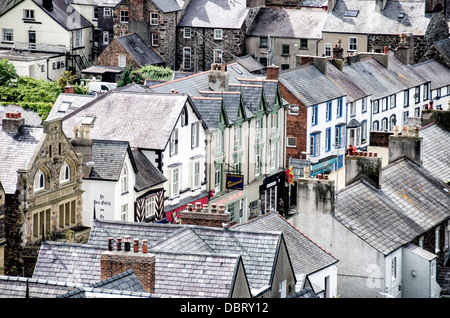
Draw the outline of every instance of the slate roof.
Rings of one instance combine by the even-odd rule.
[[[25,123],[27,126],[38,127],[42,126],[43,121],[36,111],[29,109],[25,109],[20,106],[16,105],[4,105],[0,104],[0,118],[5,118],[5,113],[8,112],[19,112],[21,113],[21,117],[25,119]],[[0,120],[0,124],[1,126],[1,122]]]
[[[179,27],[213,28],[232,29],[240,29],[242,26],[246,18],[249,11],[245,1],[213,0],[190,0],[178,24]]]
[[[450,69],[441,63],[434,59],[412,65],[413,69],[419,73],[422,77],[431,82],[431,88],[432,90],[450,85]]]
[[[136,165],[137,171],[135,183],[135,187],[136,191],[141,191],[145,189],[149,188],[167,181],[166,177],[154,166],[142,152],[140,149],[134,148],[131,152]]]
[[[425,1],[416,1],[412,0],[400,1],[387,1],[383,11],[377,12],[375,8],[376,1],[342,0],[338,0],[333,10],[329,13],[322,32],[347,33],[374,34],[380,34],[384,35],[391,34],[411,33],[424,36],[430,20],[430,16],[425,16]],[[345,17],[345,13],[349,10],[359,10],[357,17]],[[399,13],[406,13],[404,19],[398,19]]]
[[[270,213],[251,220],[246,223],[238,224],[232,227],[234,230],[249,231],[268,231],[275,232],[279,231],[283,233],[294,270],[295,274],[301,274],[303,273],[309,275],[333,265],[339,261],[336,258],[312,241],[285,219],[277,213]]]
[[[437,50],[440,54],[440,58],[443,58],[446,63],[450,62],[450,39],[445,39],[433,43],[433,45]]]
[[[234,123],[238,116],[239,107],[243,103],[242,98],[242,94],[238,92],[223,92],[205,91],[201,91],[202,96],[206,97],[215,98],[221,98],[223,102],[226,112],[227,118],[230,123]]]
[[[72,15],[76,11],[75,8],[70,5],[69,1],[61,0],[53,0],[53,10],[49,12],[42,6],[43,0],[31,0],[59,24],[67,30],[74,30],[93,27],[93,26],[84,16],[80,14],[77,19],[74,19]]]
[[[337,192],[336,207],[334,215],[337,220],[351,231],[377,250],[386,255],[398,248],[410,242],[414,239],[450,217],[450,203],[449,186],[433,177],[429,172],[419,165],[406,157],[402,157],[383,168],[382,173],[383,182],[380,189],[375,188],[362,178]]]
[[[329,61],[327,64],[327,77],[337,86],[343,91],[347,94],[347,102],[353,102],[363,98],[371,95],[355,81],[347,75],[345,71],[340,70],[331,63]]]
[[[47,120],[53,119],[57,117],[63,117],[75,110],[91,101],[97,97],[94,95],[72,94],[65,93],[61,93],[58,97],[53,106],[48,116],[47,115]]]
[[[419,136],[423,138],[422,148],[423,146],[422,161],[423,167],[429,171],[436,178],[446,182],[450,180],[450,132],[436,124],[433,123],[419,129]]]
[[[216,129],[219,123],[219,118],[223,102],[222,98],[218,97],[193,97],[193,100],[204,121],[205,121],[209,129]]]
[[[88,179],[107,180],[115,181],[119,180],[124,161],[126,157],[129,147],[129,143],[125,141],[96,140],[95,140],[93,140],[92,149],[92,160],[95,164],[92,168]]]
[[[313,64],[306,64],[301,66],[281,71],[278,78],[279,82],[288,89],[291,93],[305,104],[305,106],[311,106],[344,96],[345,96],[345,93],[331,81]]]
[[[425,259],[430,261],[437,258],[437,255],[430,252],[413,244],[407,244],[404,248],[412,253]]]
[[[323,10],[311,11],[294,9],[261,8],[254,20],[247,34],[249,36],[265,36],[285,38],[297,38],[320,39],[322,38],[322,29],[327,17],[327,11]]]
[[[86,115],[95,116],[90,135],[91,139],[105,140],[128,141],[131,147],[135,148],[159,150],[164,150],[174,127],[181,113],[182,109],[188,101],[189,97],[184,94],[153,94],[136,92],[118,91],[112,90],[105,94],[86,104],[63,118],[63,128],[69,138],[73,138],[73,127],[80,124],[80,123]]]
[[[123,36],[117,37],[113,40],[117,40],[120,44],[133,58],[140,66],[160,64],[164,63],[163,59],[150,47],[146,45],[140,37],[135,33],[131,33]]]
[[[1,165],[0,174],[0,182],[3,186],[4,190],[6,194],[15,194],[18,178],[17,169],[27,169],[33,156],[39,142],[43,134],[43,127],[36,127],[22,126],[17,133],[7,132],[0,130],[0,161]],[[20,157],[16,155],[20,153]]]
[[[178,11],[182,10],[181,9],[180,4],[175,0],[151,0],[162,12],[167,13]]]

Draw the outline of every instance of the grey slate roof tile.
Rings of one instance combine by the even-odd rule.
[[[423,167],[432,173],[437,178],[445,182],[450,181],[450,132],[434,123],[421,128],[420,127],[419,134],[423,139],[423,152],[422,156],[423,164],[422,162]]]
[[[445,87],[450,84],[450,69],[441,63],[434,59],[419,63],[411,65],[417,72],[421,74],[422,77],[431,82],[431,89],[433,90],[441,87]]]
[[[140,37],[136,33],[133,33],[115,38],[120,44],[135,60],[140,66],[160,64],[164,63],[163,59],[150,47],[146,45]]]

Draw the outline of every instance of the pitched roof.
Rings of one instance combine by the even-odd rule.
[[[425,15],[425,1],[406,0],[404,1],[387,1],[384,10],[380,11],[375,10],[376,2],[375,0],[364,1],[354,0],[338,0],[334,8],[329,14],[323,28],[323,32],[346,33],[375,34],[392,34],[397,35],[403,33],[412,33],[415,35],[425,35],[430,19],[430,17]],[[345,14],[350,10],[358,12],[356,17],[349,17]],[[404,18],[399,18],[399,13],[405,13]]]
[[[278,231],[282,232],[286,241],[287,247],[292,263],[294,270],[296,274],[311,274],[335,264],[339,261],[322,248],[312,241],[291,224],[285,219],[277,213],[270,213],[253,219],[246,223],[238,224],[232,227],[234,230],[249,231]]]
[[[413,63],[412,68],[422,75],[422,77],[431,82],[431,88],[432,90],[450,85],[450,69],[441,63],[434,59],[420,63],[414,64]]]
[[[176,11],[180,11],[182,9],[179,4],[176,0],[151,0],[162,12],[167,13]]]
[[[423,139],[423,152],[422,157],[423,161],[422,166],[437,178],[445,182],[450,181],[450,131],[444,129],[435,123],[434,123],[421,128],[420,127],[419,134]]]
[[[43,121],[36,111],[29,109],[24,109],[23,107],[16,105],[4,105],[0,104],[0,118],[5,118],[5,114],[8,112],[20,112],[21,114],[21,118],[25,118],[25,123],[27,126],[38,127],[42,126]],[[49,119],[48,116],[47,119]],[[1,126],[1,121],[0,124]]]
[[[145,189],[149,188],[167,181],[166,177],[156,168],[142,152],[140,149],[132,149],[132,155],[137,168],[137,171],[135,183],[135,187],[136,191],[141,191]]]
[[[134,59],[140,66],[159,64],[164,63],[163,59],[150,47],[146,45],[140,37],[136,33],[126,34],[126,35],[115,38],[120,44]]]
[[[255,18],[247,34],[249,36],[265,36],[287,38],[297,38],[320,39],[322,38],[322,29],[327,17],[327,13],[325,10],[313,11],[294,9],[261,8]]]
[[[43,0],[31,0],[36,4],[53,19],[59,24],[67,30],[74,30],[92,27],[94,26],[82,15],[78,14],[76,19],[72,16],[74,12],[76,12],[75,8],[67,1],[63,0],[53,0],[53,11],[47,11],[43,6]]]
[[[307,106],[312,106],[321,103],[344,96],[346,94],[331,81],[313,64],[306,64],[301,66],[281,71],[278,78],[279,82]]]
[[[409,242],[450,217],[450,196],[447,191],[450,187],[436,179],[425,169],[406,157],[402,157],[383,168],[383,181],[380,189],[375,188],[362,178],[337,192],[336,207],[334,215],[337,220],[367,243],[386,255]]]
[[[450,60],[450,39],[445,39],[433,43],[433,45],[437,50],[440,54],[440,58],[443,58],[446,63],[447,61],[447,64]]]
[[[126,141],[95,140],[94,140],[93,139],[92,150],[92,161],[96,164],[92,167],[89,179],[118,181],[120,177],[125,158],[129,149],[129,143]]]
[[[370,96],[370,94],[356,82],[349,77],[347,73],[340,70],[331,63],[329,61],[327,64],[327,75],[330,80],[336,85],[342,89],[347,95],[347,102],[352,102],[368,96]]]
[[[17,173],[18,169],[27,169],[39,143],[43,134],[43,127],[36,127],[22,126],[17,133],[8,132],[0,130],[0,150],[0,160],[2,168],[0,170],[0,183],[2,183],[4,190],[6,194],[11,194],[15,193],[18,179]],[[20,153],[20,157],[16,155]]]
[[[61,93],[58,97],[53,106],[47,118],[48,120],[53,119],[57,117],[63,117],[75,110],[91,101],[97,97],[94,95],[75,94]]]
[[[213,28],[234,29],[239,29],[243,24],[249,11],[245,1],[235,1],[213,0],[190,0],[178,24],[179,27]]]
[[[143,92],[114,91],[114,89],[79,108],[75,111],[63,118],[63,128],[69,138],[73,137],[73,127],[80,124],[85,116],[94,116],[95,118],[93,122],[90,135],[92,139],[105,140],[128,141],[131,147],[136,147],[145,149],[164,150],[174,127],[180,115],[183,108],[190,100],[188,96],[184,94],[151,94]]]

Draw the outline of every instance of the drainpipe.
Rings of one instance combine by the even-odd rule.
[[[51,81],[53,80],[49,78],[49,70],[48,72],[49,68],[49,59],[47,56],[46,60],[47,66],[46,72],[46,76],[49,81]]]

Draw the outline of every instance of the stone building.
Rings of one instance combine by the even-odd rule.
[[[31,275],[38,248],[42,240],[55,239],[63,236],[66,230],[73,229],[81,226],[81,193],[81,170],[80,157],[74,150],[69,141],[63,132],[60,119],[45,121],[42,126],[34,127],[26,125],[24,119],[19,112],[8,112],[2,120],[2,128],[0,132],[0,147],[4,150],[0,154],[0,161],[2,165],[0,172],[0,181],[4,189],[4,212],[5,244],[4,255],[5,267],[16,267],[21,275]]]

